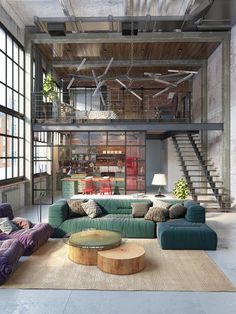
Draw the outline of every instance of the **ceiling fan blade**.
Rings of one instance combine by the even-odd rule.
[[[94,69],[92,69],[93,78],[94,78],[96,85],[97,87],[99,83],[99,82]],[[98,88],[101,100],[105,109],[106,105],[102,92],[100,91],[100,87]]]
[[[118,79],[116,77],[116,81],[122,86],[127,89],[127,86],[122,82]]]
[[[77,68],[77,72],[80,71],[80,70],[86,61],[86,58],[83,58],[82,62],[80,64]]]
[[[67,87],[67,90],[70,89],[70,88],[75,80],[75,79],[76,78],[72,77]]]
[[[161,74],[160,73],[156,73],[144,72],[144,75],[146,75],[150,77],[154,77],[155,78],[157,76],[161,76]]]
[[[176,87],[177,85],[173,83],[157,78],[154,78],[155,81],[162,83],[166,85],[172,86]]]
[[[168,70],[168,72],[177,73],[181,73],[192,74],[196,74],[199,72],[195,71],[191,71],[179,70]]]
[[[142,100],[142,98],[132,90],[131,90],[123,83],[118,79],[116,79],[117,82],[128,91],[140,100]]]
[[[191,73],[189,74],[185,77],[181,79],[176,82],[176,85],[178,85],[183,82],[191,78],[194,74]]]
[[[96,88],[92,95],[93,96],[95,96],[97,93],[99,89],[100,91],[101,86],[103,86],[105,82],[105,80],[101,81],[98,83]]]
[[[106,75],[114,59],[113,57],[112,57],[109,62],[102,76]]]
[[[142,101],[142,98],[132,90],[128,89],[127,88],[128,91],[140,100]]]
[[[166,88],[157,93],[152,96],[154,98],[169,90],[170,87],[166,87]]]

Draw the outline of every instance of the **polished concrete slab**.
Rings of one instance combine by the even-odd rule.
[[[141,314],[145,313],[150,314],[164,314],[168,313],[183,314],[187,313],[196,314],[208,314],[212,313],[219,314],[225,313],[228,314],[235,313],[236,305],[236,293],[218,292],[179,292],[143,291],[107,291],[85,290],[32,290],[14,289],[4,290],[0,290],[1,314],[15,313],[50,314],[59,313],[68,314],[72,313],[99,314]],[[207,253],[231,281],[236,286],[236,213],[207,213],[207,224],[217,232],[219,240],[217,251],[208,251]],[[39,219],[39,209],[36,205],[35,207],[26,208],[15,213],[15,215],[27,217],[36,223]],[[42,206],[41,210],[42,214],[42,220],[47,222],[47,212],[48,206]]]

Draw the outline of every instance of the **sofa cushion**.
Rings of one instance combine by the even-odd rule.
[[[173,204],[175,205],[171,205],[169,209],[169,218],[172,219],[180,218],[184,218],[185,214],[187,209],[181,204]]]
[[[67,199],[67,203],[69,208],[69,216],[72,217],[85,216],[86,214],[86,213],[81,205],[81,204],[85,202],[85,200],[81,200],[72,199],[68,200]]]
[[[188,207],[185,215],[185,219],[190,222],[194,222],[205,223],[205,208],[195,203]]]
[[[145,216],[148,211],[148,210],[150,206],[148,203],[131,203],[132,211],[132,216],[136,218],[141,218]]]
[[[217,236],[215,232],[210,227],[203,223],[196,223],[188,222],[184,218],[180,219],[171,220],[159,224],[158,231],[158,236],[162,249],[188,249],[215,250],[217,245]]]
[[[156,200],[156,198],[153,202],[153,207],[156,207],[166,209],[170,207],[170,204],[167,202],[162,201],[160,200]]]
[[[12,220],[12,224],[13,222],[17,227],[19,229],[28,229],[32,227],[33,225],[33,223],[29,220],[25,218],[20,217],[16,217]]]
[[[91,200],[90,200],[87,202],[81,203],[81,205],[86,214],[91,218],[94,218],[100,216],[102,213],[102,209],[98,206],[100,205],[97,205],[95,201]]]
[[[201,205],[199,203],[192,200],[185,200],[183,204],[184,206],[184,207],[188,208],[193,205]]]
[[[133,218],[131,214],[106,214],[95,219],[91,219],[87,216],[69,219],[63,222],[60,227],[56,231],[56,237],[63,237],[67,233],[72,233],[77,232],[88,229],[93,228],[101,230],[107,230],[116,231],[121,233],[123,237],[134,238],[152,238],[156,237],[156,226],[155,222],[147,220],[143,218]]]
[[[157,222],[161,222],[165,221],[168,214],[168,209],[156,207],[150,207],[147,213],[144,218],[147,220],[151,220]]]
[[[18,230],[17,226],[13,223],[10,221],[8,217],[3,217],[5,218],[0,218],[0,229],[3,233],[8,234],[9,234],[14,231]]]

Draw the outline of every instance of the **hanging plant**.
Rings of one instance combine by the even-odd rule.
[[[56,89],[56,84],[52,74],[50,73],[48,73],[44,79],[43,84],[43,94],[48,100],[53,102],[54,101],[58,99],[58,95]]]
[[[180,178],[175,184],[175,186],[173,191],[176,197],[180,199],[185,199],[190,193],[186,180],[184,178]]]

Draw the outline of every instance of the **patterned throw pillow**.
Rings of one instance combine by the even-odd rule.
[[[166,214],[165,212],[169,210],[167,209],[165,209],[157,207],[150,207],[147,213],[144,218],[147,220],[151,220],[157,222],[162,222],[166,220]]]
[[[86,213],[81,205],[84,201],[85,200],[79,200],[69,199],[71,200],[67,200],[67,201],[69,208],[69,213],[70,217],[74,217],[85,216],[86,214]]]
[[[29,220],[25,218],[19,217],[14,217],[16,218],[12,219],[12,223],[13,223],[20,229],[30,229],[33,225],[33,223]]]
[[[171,206],[170,205],[170,204],[166,202],[159,200],[154,199],[153,203],[153,207],[156,207],[166,209]]]
[[[101,215],[102,213],[102,209],[97,205],[95,201],[91,200],[87,201],[89,202],[81,203],[81,205],[82,207],[85,212],[90,218],[94,218]]]
[[[184,217],[187,209],[181,204],[176,204],[172,205],[169,209],[169,216],[171,219],[182,218]]]
[[[10,234],[11,232],[19,230],[15,224],[10,221],[8,217],[3,217],[5,218],[0,218],[0,229],[3,233]]]
[[[148,203],[131,203],[132,211],[132,216],[135,218],[140,218],[144,217],[146,213],[147,213],[150,206]]]

